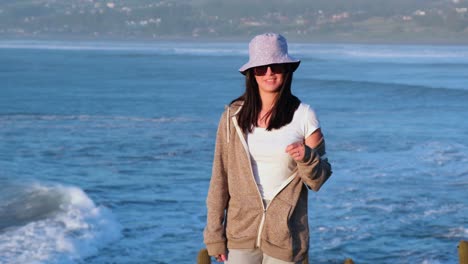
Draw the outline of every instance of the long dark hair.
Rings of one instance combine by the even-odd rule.
[[[300,103],[299,99],[291,93],[291,87],[293,75],[292,70],[287,70],[284,74],[284,81],[281,87],[277,98],[272,108],[269,113],[267,113],[266,118],[270,117],[266,130],[270,131],[274,129],[278,129],[288,124],[292,121],[294,114]],[[244,94],[232,101],[231,104],[237,101],[242,101],[243,105],[237,117],[237,120],[240,127],[244,132],[252,132],[254,127],[258,126],[258,116],[262,108],[262,103],[259,92],[259,88],[252,70],[252,68],[245,73],[245,84],[246,88]]]

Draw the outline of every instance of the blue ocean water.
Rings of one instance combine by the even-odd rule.
[[[195,263],[198,250],[203,247],[202,232],[206,216],[205,199],[209,182],[217,123],[224,106],[243,92],[243,78],[236,70],[247,60],[247,43],[96,42],[33,41],[0,41],[0,231],[0,263]],[[457,246],[459,240],[468,239],[468,77],[468,46],[431,46],[290,44],[290,52],[303,61],[294,76],[293,92],[316,110],[320,118],[334,175],[318,193],[310,193],[310,208],[311,243],[309,256],[311,263],[342,263],[345,258],[352,258],[357,263],[458,263]]]

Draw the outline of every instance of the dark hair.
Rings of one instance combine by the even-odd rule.
[[[252,132],[253,128],[258,125],[258,116],[262,108],[262,103],[259,92],[259,88],[252,69],[249,69],[245,75],[245,84],[246,88],[244,94],[232,101],[231,104],[237,101],[242,101],[243,103],[242,109],[238,112],[237,120],[240,127],[244,132]],[[270,117],[268,126],[267,126],[266,130],[270,131],[274,129],[278,129],[288,124],[292,121],[294,114],[300,103],[299,99],[291,93],[291,88],[293,73],[291,70],[287,70],[284,74],[284,80],[275,103],[271,110],[266,117]]]

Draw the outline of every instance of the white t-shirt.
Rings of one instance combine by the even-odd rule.
[[[291,123],[276,130],[268,131],[264,128],[255,127],[253,131],[247,135],[247,141],[251,157],[252,167],[256,182],[263,199],[270,200],[274,197],[283,184],[292,174],[297,165],[293,158],[288,155],[285,150],[287,146],[295,142],[302,141],[313,133],[320,125],[318,120],[314,111],[309,105],[301,103],[295,112]]]

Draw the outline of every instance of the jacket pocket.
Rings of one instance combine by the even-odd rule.
[[[248,199],[259,199],[255,196],[253,197],[249,197],[245,200],[244,198],[242,203],[235,200],[231,200],[227,212],[226,233],[228,238],[235,239],[250,237],[255,237],[257,233],[262,212],[262,209],[255,206],[254,203],[248,202]]]
[[[277,197],[272,202],[269,206],[266,215],[263,232],[262,238],[272,244],[278,247],[286,249],[292,249],[292,237],[291,230],[289,222],[290,222],[293,206]]]

